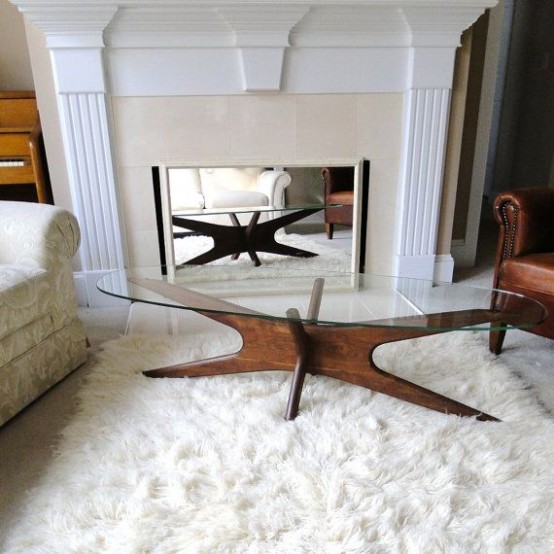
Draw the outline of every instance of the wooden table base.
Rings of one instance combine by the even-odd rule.
[[[202,315],[231,327],[239,332],[243,340],[242,348],[234,354],[146,371],[143,373],[149,377],[192,377],[218,375],[269,370],[285,370],[293,372],[291,391],[285,417],[289,420],[294,419],[298,412],[305,373],[334,378],[444,413],[462,416],[475,416],[479,420],[499,421],[494,417],[391,374],[378,367],[373,358],[374,350],[382,344],[434,334],[440,331],[418,329],[382,327],[350,327],[301,323],[293,320],[283,321],[263,319],[253,316],[221,314],[195,310]]]
[[[230,213],[232,225],[223,225],[176,216],[171,217],[173,225],[195,231],[213,238],[214,244],[212,249],[188,261],[184,265],[195,265],[204,264],[230,255],[234,260],[243,252],[247,253],[257,266],[262,265],[256,253],[264,252],[288,256],[304,258],[318,256],[315,253],[279,243],[275,239],[275,234],[278,229],[291,224],[323,209],[322,207],[301,209],[260,223],[259,219],[262,212],[254,212],[247,226],[241,225],[235,213]]]
[[[235,329],[242,337],[242,348],[235,353],[194,362],[174,365],[143,372],[147,377],[193,377],[275,370],[293,371],[293,377],[285,419],[290,420],[297,417],[305,374],[321,375],[334,378],[444,413],[462,416],[475,416],[480,420],[499,421],[492,416],[389,373],[378,367],[373,358],[374,349],[383,344],[445,332],[454,328],[498,321],[507,314],[485,309],[448,312],[372,321],[372,325],[347,326],[317,323],[324,282],[320,277],[314,281],[306,319],[302,322],[296,308],[288,309],[286,319],[271,319],[265,314],[167,282],[148,278],[129,278],[130,282],[169,298],[206,317]]]

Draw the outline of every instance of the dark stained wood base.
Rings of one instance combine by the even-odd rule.
[[[447,414],[462,416],[473,416],[482,421],[499,421],[494,417],[391,374],[378,367],[373,358],[374,351],[379,345],[443,332],[435,328],[431,329],[386,326],[380,327],[347,327],[332,325],[302,323],[292,318],[288,321],[263,319],[257,314],[224,314],[203,311],[195,308],[196,312],[237,330],[243,338],[243,347],[234,354],[146,371],[143,373],[149,377],[192,377],[274,370],[285,370],[293,372],[291,391],[285,417],[289,421],[297,416],[305,372],[334,378]],[[489,317],[490,311],[476,311],[476,319],[485,320]],[[438,314],[443,319],[448,314]]]
[[[230,255],[234,260],[242,253],[247,253],[257,266],[262,265],[256,253],[264,252],[288,256],[304,258],[318,256],[314,253],[279,243],[275,239],[275,234],[278,229],[302,219],[323,209],[319,207],[315,208],[307,208],[296,211],[259,223],[259,219],[262,212],[254,212],[247,226],[240,224],[236,215],[230,212],[232,225],[223,225],[176,216],[171,217],[174,226],[185,228],[213,238],[214,244],[212,249],[188,261],[184,265],[195,265],[204,264]]]

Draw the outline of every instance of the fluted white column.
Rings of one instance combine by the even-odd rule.
[[[119,268],[123,267],[123,251],[115,188],[113,163],[110,148],[105,96],[100,93],[65,93],[59,95],[59,104],[71,183],[74,206],[82,228],[82,247],[80,251],[83,270],[92,272]]]
[[[73,9],[67,9],[59,5],[47,5],[36,11],[25,6],[22,10],[44,30],[51,56],[65,156],[74,213],[79,220],[82,238],[79,253],[82,269],[74,274],[79,302],[94,306],[113,302],[108,297],[98,292],[96,286],[97,279],[109,271],[124,267],[123,237],[120,222],[108,111],[108,90],[105,76],[103,32],[117,11],[117,6],[95,5],[78,6]]]
[[[79,302],[94,306],[113,304],[111,298],[99,293],[96,287],[97,280],[109,271],[124,267],[124,254],[122,228],[120,220],[109,124],[102,52],[102,48],[51,48],[54,65],[62,135],[74,210],[81,226],[82,242],[79,252],[82,270],[74,275]],[[79,77],[76,66],[87,76],[84,80]]]
[[[411,89],[406,93],[405,116],[405,131],[403,149],[402,175],[400,180],[395,261],[395,274],[399,276],[408,276],[425,279],[432,279],[435,273],[435,257],[440,209],[440,204],[450,96],[450,88],[430,88],[428,89]]]

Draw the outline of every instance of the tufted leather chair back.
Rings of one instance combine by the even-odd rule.
[[[530,188],[500,193],[495,200],[493,209],[495,218],[499,226],[499,237],[496,255],[493,287],[523,294],[539,301],[547,308],[549,315],[543,323],[529,330],[543,336],[554,338],[554,188]],[[491,350],[498,354],[501,350],[505,332],[491,333]]]

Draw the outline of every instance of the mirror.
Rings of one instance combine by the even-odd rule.
[[[367,201],[368,163],[350,161],[336,165],[313,164],[282,166],[260,165],[210,166],[198,167],[183,163],[166,164],[154,169],[155,196],[159,208],[158,219],[162,265],[177,265],[185,263],[267,265],[277,267],[293,267],[355,272],[363,271],[365,227],[365,211],[361,208]],[[322,208],[326,204],[336,204],[331,208]],[[326,190],[334,193],[326,196]],[[237,246],[241,253],[236,255]]]

